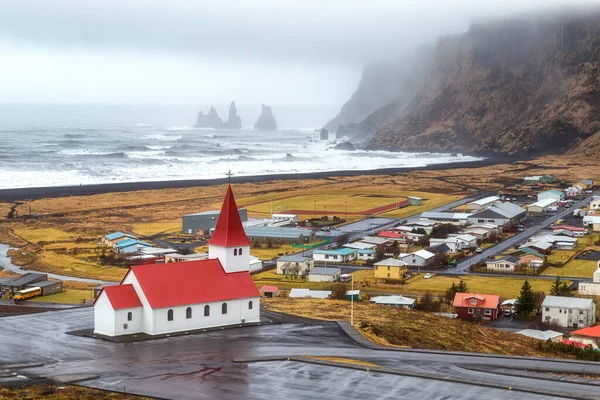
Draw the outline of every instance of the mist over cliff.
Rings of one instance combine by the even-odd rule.
[[[353,96],[344,106],[338,116],[326,126],[335,130],[335,125],[342,125],[337,134],[369,141],[370,146],[379,148],[438,151],[464,151],[482,153],[500,153],[513,155],[572,151],[599,157],[600,141],[600,7],[549,13],[520,15],[504,19],[472,22],[467,32],[439,38],[432,50],[422,49],[410,60],[399,61],[396,65],[385,65],[378,69],[366,68],[361,83]],[[386,103],[372,111],[374,105]]]

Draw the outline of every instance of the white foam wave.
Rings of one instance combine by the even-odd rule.
[[[145,135],[140,138],[143,140],[148,140],[167,141],[171,142],[180,140],[184,137],[181,135],[175,135],[155,134],[148,134],[150,135]]]
[[[65,155],[77,156],[88,155],[108,155],[118,153],[114,151],[106,151],[91,149],[63,149],[58,152],[58,154]]]
[[[150,150],[164,150],[173,148],[173,146],[167,145],[145,145],[146,148]]]
[[[127,152],[125,153],[127,157],[132,158],[147,158],[161,156],[163,156],[167,153],[164,151],[160,151],[156,150],[158,151],[147,151],[131,152]]]

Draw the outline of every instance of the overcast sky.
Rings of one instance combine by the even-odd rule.
[[[572,0],[250,0],[246,1],[228,0],[155,0],[0,0],[0,102],[212,104],[223,104],[235,99],[240,104],[266,103],[279,105],[342,104],[357,86],[363,64],[382,58],[399,55],[442,34],[465,31],[473,18],[502,16],[519,12],[574,4]],[[596,3],[600,1],[582,0],[577,3]]]

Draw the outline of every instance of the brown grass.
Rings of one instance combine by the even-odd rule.
[[[76,399],[81,400],[105,400],[109,399],[138,400],[149,399],[149,398],[138,396],[118,393],[76,386],[36,385],[31,386],[15,387],[8,388],[6,387],[0,388],[0,399],[24,399],[67,400]]]
[[[371,340],[378,344],[397,347],[470,352],[527,356],[550,356],[535,348],[535,340],[514,333],[496,330],[489,327],[414,310],[409,310],[355,301],[354,314],[354,323],[361,333]],[[286,299],[278,298],[260,300],[269,310],[318,319],[337,321],[341,320],[350,321],[350,302],[340,300]]]
[[[365,361],[347,358],[341,357],[316,356],[307,356],[301,358],[307,359],[311,359],[319,361],[325,361],[337,363],[342,364],[347,364],[363,366],[370,367],[381,367],[380,365],[372,363]]]

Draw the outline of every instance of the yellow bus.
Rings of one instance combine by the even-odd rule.
[[[20,301],[32,298],[38,296],[42,295],[42,288],[38,287],[31,287],[33,288],[22,289],[24,290],[17,291],[13,297],[14,301]]]

